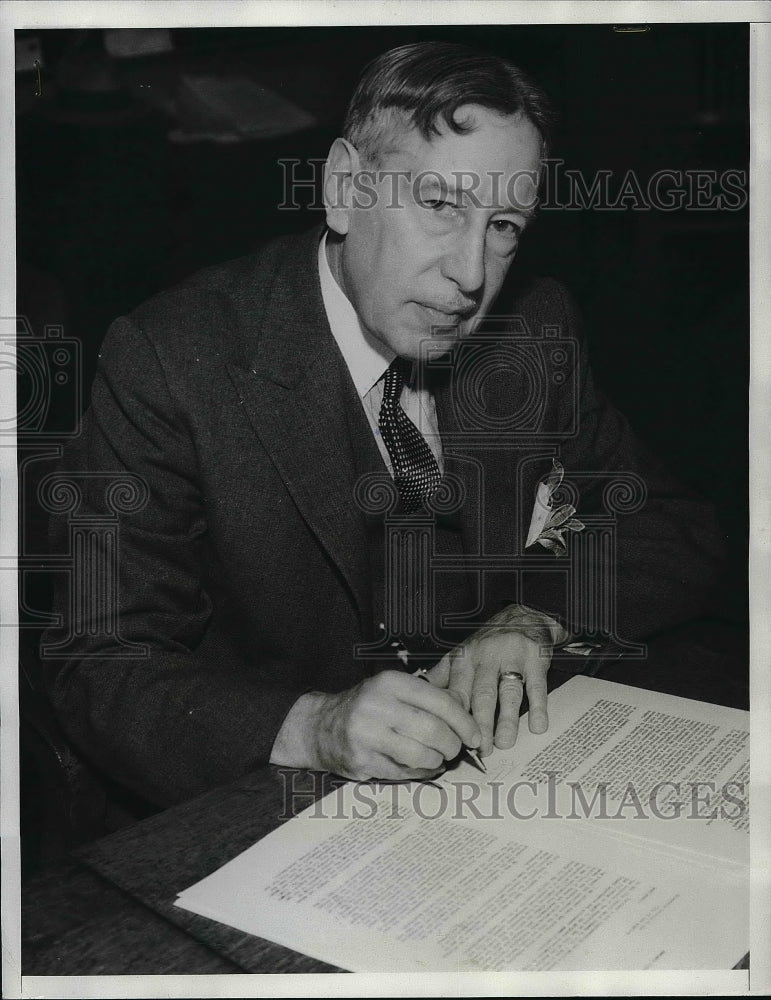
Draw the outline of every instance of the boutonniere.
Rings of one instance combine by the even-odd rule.
[[[585,525],[574,516],[577,510],[571,505],[566,503],[554,509],[552,499],[564,476],[564,468],[560,462],[553,458],[551,473],[539,484],[526,544],[526,548],[537,542],[556,556],[565,555],[567,548],[564,535],[567,530],[577,532],[585,529]]]

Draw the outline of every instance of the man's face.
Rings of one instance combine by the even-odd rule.
[[[382,142],[384,149],[373,181],[356,195],[356,202],[347,212],[346,230],[336,263],[337,277],[367,331],[402,357],[419,358],[427,340],[441,353],[452,348],[459,338],[467,335],[496,298],[535,207],[541,141],[537,129],[522,116],[505,117],[479,106],[467,105],[456,111],[456,120],[473,127],[462,135],[445,128],[428,142],[414,129],[394,129]]]

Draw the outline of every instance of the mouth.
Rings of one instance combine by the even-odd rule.
[[[473,314],[474,309],[451,310],[447,310],[423,304],[419,306],[430,318],[433,325],[445,327],[457,327]]]

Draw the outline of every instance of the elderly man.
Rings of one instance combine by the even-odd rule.
[[[565,292],[551,280],[517,289],[505,282],[524,232],[532,224],[551,115],[544,95],[517,68],[487,54],[445,43],[422,43],[387,52],[368,67],[350,104],[342,136],[330,148],[325,177],[326,227],[278,241],[254,256],[208,270],[115,321],[104,343],[90,411],[63,467],[87,484],[79,518],[98,518],[105,510],[105,477],[133,474],[147,498],[120,521],[116,592],[101,598],[90,588],[76,611],[63,586],[57,598],[65,631],[47,635],[45,652],[67,654],[52,674],[51,693],[72,740],[110,775],[159,804],[171,803],[266,762],[323,769],[353,778],[404,780],[433,776],[466,746],[486,753],[514,744],[523,693],[529,698],[531,729],[546,729],[546,678],[552,646],[603,629],[593,600],[577,601],[551,552],[569,551],[586,514],[601,512],[603,488],[613,475],[631,476],[644,493],[614,520],[612,544],[589,570],[606,578],[612,632],[629,642],[703,612],[711,595],[718,544],[709,513],[643,454],[622,417],[597,393],[578,343],[575,316]],[[579,501],[550,522],[549,496],[563,473],[582,482]],[[370,485],[379,483],[393,500],[390,511],[372,503]],[[543,353],[543,336],[556,336],[554,351]],[[53,525],[61,540],[67,529],[63,516]],[[409,585],[412,570],[427,586]],[[103,627],[114,611],[118,630]]]

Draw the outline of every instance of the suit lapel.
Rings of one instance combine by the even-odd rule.
[[[316,258],[319,230],[289,244],[267,297],[253,306],[260,308],[259,318],[244,316],[237,326],[247,332],[246,342],[237,347],[228,366],[255,431],[273,461],[301,516],[339,569],[364,621],[371,609],[364,517],[353,499],[358,469],[350,427],[360,430],[366,418],[344,362],[328,326],[319,284]]]

